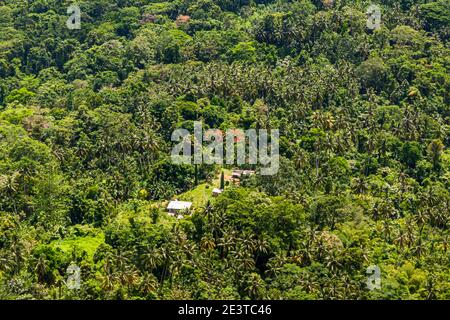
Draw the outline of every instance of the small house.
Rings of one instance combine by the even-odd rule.
[[[256,174],[257,173],[253,170],[233,170],[232,173],[232,178],[235,179],[240,179],[244,176],[251,176]]]
[[[215,188],[212,190],[212,194],[214,197],[218,197],[223,191],[222,189]]]
[[[240,179],[242,174],[242,170],[233,170],[232,173],[232,178],[235,179]]]
[[[169,213],[169,215],[176,216],[180,216],[180,213],[187,212],[189,211],[192,205],[192,202],[187,202],[175,200],[176,201],[170,201],[167,207],[167,209]]]

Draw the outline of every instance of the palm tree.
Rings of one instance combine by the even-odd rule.
[[[267,254],[269,249],[269,243],[263,238],[258,238],[255,243],[254,246],[254,247],[256,251],[255,264],[257,264],[260,254]]]
[[[314,143],[315,160],[316,178],[317,180],[319,176],[320,161],[320,157],[322,146],[323,142],[322,144],[321,138],[318,138]]]
[[[36,264],[35,271],[38,277],[38,282],[44,282],[48,271],[49,266],[49,262],[44,255],[41,254],[38,258],[36,262]]]
[[[250,252],[246,251],[244,247],[238,247],[236,251],[231,252],[234,257],[237,264],[238,270],[237,268],[237,273],[241,273],[241,271],[250,270],[254,268],[255,264],[255,262]]]
[[[366,182],[363,177],[360,177],[353,179],[352,188],[357,194],[363,194],[367,192],[368,188],[368,186]]]
[[[226,229],[228,230],[224,230],[223,235],[220,239],[216,240],[217,245],[220,249],[220,254],[221,258],[224,258],[228,253],[229,249],[235,246],[237,238],[236,236],[236,232],[235,231],[231,229]]]
[[[141,279],[140,290],[146,295],[157,290],[158,286],[158,281],[156,277],[151,273],[145,273],[143,277]]]
[[[408,248],[409,248],[414,244],[415,240],[415,229],[414,222],[412,219],[408,219],[406,223],[406,237]]]
[[[158,250],[153,246],[152,247],[148,246],[145,251],[145,253],[141,255],[142,264],[143,264],[145,268],[151,271],[157,268],[163,262]]]
[[[282,255],[277,255],[269,260],[268,265],[267,263],[268,269],[266,272],[273,275],[273,276],[277,276],[278,274],[281,270],[284,265],[287,261],[287,259],[285,255],[284,254]]]
[[[437,170],[439,166],[440,159],[444,146],[442,142],[438,139],[436,139],[431,142],[428,146],[427,150],[430,158],[431,158],[433,165],[434,169]]]
[[[302,149],[298,149],[300,150],[295,154],[295,164],[296,168],[300,170],[306,167],[309,161],[307,152]]]
[[[257,273],[251,273],[247,278],[245,281],[245,290],[248,295],[249,295],[251,299],[262,299],[261,295],[262,291],[264,288],[264,282],[261,278]]]
[[[394,241],[394,243],[398,244],[399,245],[402,250],[406,241],[406,235],[403,231],[401,227],[399,227],[398,234]]]
[[[12,255],[12,259],[10,260],[14,261],[14,266],[13,273],[16,273],[20,271],[22,265],[25,260],[25,251],[26,249],[24,244],[22,240],[16,235],[13,238],[10,248],[10,251]]]
[[[121,285],[128,287],[133,286],[139,283],[140,278],[139,271],[133,266],[127,266],[120,274],[120,281]]]
[[[304,273],[304,275],[300,280],[302,287],[306,289],[306,292],[310,293],[315,292],[320,285],[316,278],[311,275],[311,273]]]
[[[207,235],[203,237],[202,238],[200,242],[200,248],[204,251],[212,250],[215,249],[216,245],[216,244],[212,235]]]
[[[444,251],[446,254],[449,246],[449,237],[450,236],[446,235],[442,237],[442,242]]]
[[[170,266],[177,252],[175,245],[174,247],[174,242],[173,238],[167,240],[159,249],[159,255],[161,256],[163,263],[163,269],[161,275],[159,292],[161,292],[163,287],[164,281],[170,268]]]
[[[209,222],[212,219],[214,211],[213,212],[213,207],[211,201],[208,199],[204,206],[202,207],[203,211],[203,213]]]
[[[417,251],[416,251],[419,257],[420,258],[422,251],[422,237],[425,226],[428,221],[430,217],[430,213],[429,210],[419,210],[418,214],[414,217],[416,219],[414,219],[416,223],[419,227],[419,231],[417,247]]]
[[[402,122],[403,134],[406,140],[412,141],[417,140],[418,133],[417,130],[418,127],[416,121],[418,118],[417,112],[412,111],[411,108],[407,108],[406,107],[404,116],[402,120]]]
[[[18,181],[17,181],[20,176],[20,172],[16,171],[15,171],[10,175],[0,175],[0,190],[4,189],[9,193],[7,194],[11,194],[17,191],[18,183]]]
[[[223,190],[224,190],[225,186],[224,171],[221,172],[220,181],[220,189]]]
[[[19,184],[19,182],[18,181],[21,175],[19,171],[15,171],[10,175],[0,175],[0,192],[5,189],[6,193],[8,199],[13,199],[13,203],[14,213],[18,214],[17,213],[16,202],[14,197],[12,196],[17,192]]]
[[[114,252],[112,258],[114,259],[115,265],[116,266],[118,270],[125,270],[129,262],[129,256],[128,252],[122,251],[117,251],[115,254]]]
[[[114,288],[115,276],[113,266],[114,268],[113,255],[111,252],[108,252],[105,258],[105,262],[103,267],[105,274],[103,278],[102,284],[102,288],[105,290],[111,290]]]
[[[333,273],[337,271],[342,265],[341,260],[340,253],[334,250],[330,251],[332,252],[328,252],[328,253],[325,257],[325,264]]]
[[[427,297],[426,299],[429,300],[435,300],[436,298],[436,278],[434,274],[431,274],[427,279],[426,287]]]
[[[390,242],[391,242],[391,240],[392,224],[390,220],[385,220],[383,223],[383,232],[385,241]]]
[[[244,249],[244,250],[249,252],[252,253],[255,251],[256,247],[256,240],[255,242],[254,237],[251,233],[245,232],[242,236],[242,237],[237,239],[239,243]]]

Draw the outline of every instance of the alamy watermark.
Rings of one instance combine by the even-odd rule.
[[[66,283],[68,289],[72,290],[76,289],[80,289],[81,285],[81,270],[79,266],[72,264],[67,268],[67,272],[68,276]]]
[[[66,23],[67,28],[71,30],[76,30],[81,29],[81,11],[79,6],[75,4],[69,6],[66,13],[70,15]]]
[[[273,129],[269,131],[265,129],[258,130],[254,129],[243,130],[239,129],[228,129],[225,134],[221,130],[215,129],[203,130],[202,122],[194,122],[194,132],[193,137],[187,129],[178,129],[173,132],[171,138],[172,142],[178,142],[172,150],[171,154],[172,162],[176,164],[217,164],[222,165],[225,163],[229,165],[261,164],[260,175],[276,175],[279,169],[279,129]],[[203,142],[210,143],[204,147]]]
[[[80,7],[76,4],[71,4],[67,9],[67,14],[70,15],[66,22],[67,28],[71,30],[76,30],[81,29],[81,11]],[[374,5],[369,6],[366,12],[368,16],[367,23],[367,28],[371,30],[377,30],[381,28],[381,9],[378,5]]]
[[[366,283],[367,284],[367,288],[372,291],[381,289],[381,271],[379,267],[375,265],[374,265],[367,267],[366,274],[368,275]]]
[[[366,12],[368,16],[367,24],[367,28],[371,30],[377,30],[381,28],[381,9],[379,6],[375,5],[370,5]]]

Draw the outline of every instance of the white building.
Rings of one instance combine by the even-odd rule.
[[[235,179],[240,179],[244,176],[251,176],[256,174],[257,173],[253,170],[233,170],[232,173],[232,178]]]
[[[214,188],[212,191],[213,196],[216,197],[220,195],[223,191],[222,189]]]
[[[170,215],[175,216],[180,216],[180,213],[187,212],[189,211],[192,205],[192,202],[187,202],[175,200],[176,201],[170,201],[167,207],[167,209]]]

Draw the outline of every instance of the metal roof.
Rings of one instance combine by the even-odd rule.
[[[188,209],[192,206],[192,202],[176,201],[171,201],[168,205],[167,209],[172,210],[179,210]]]

